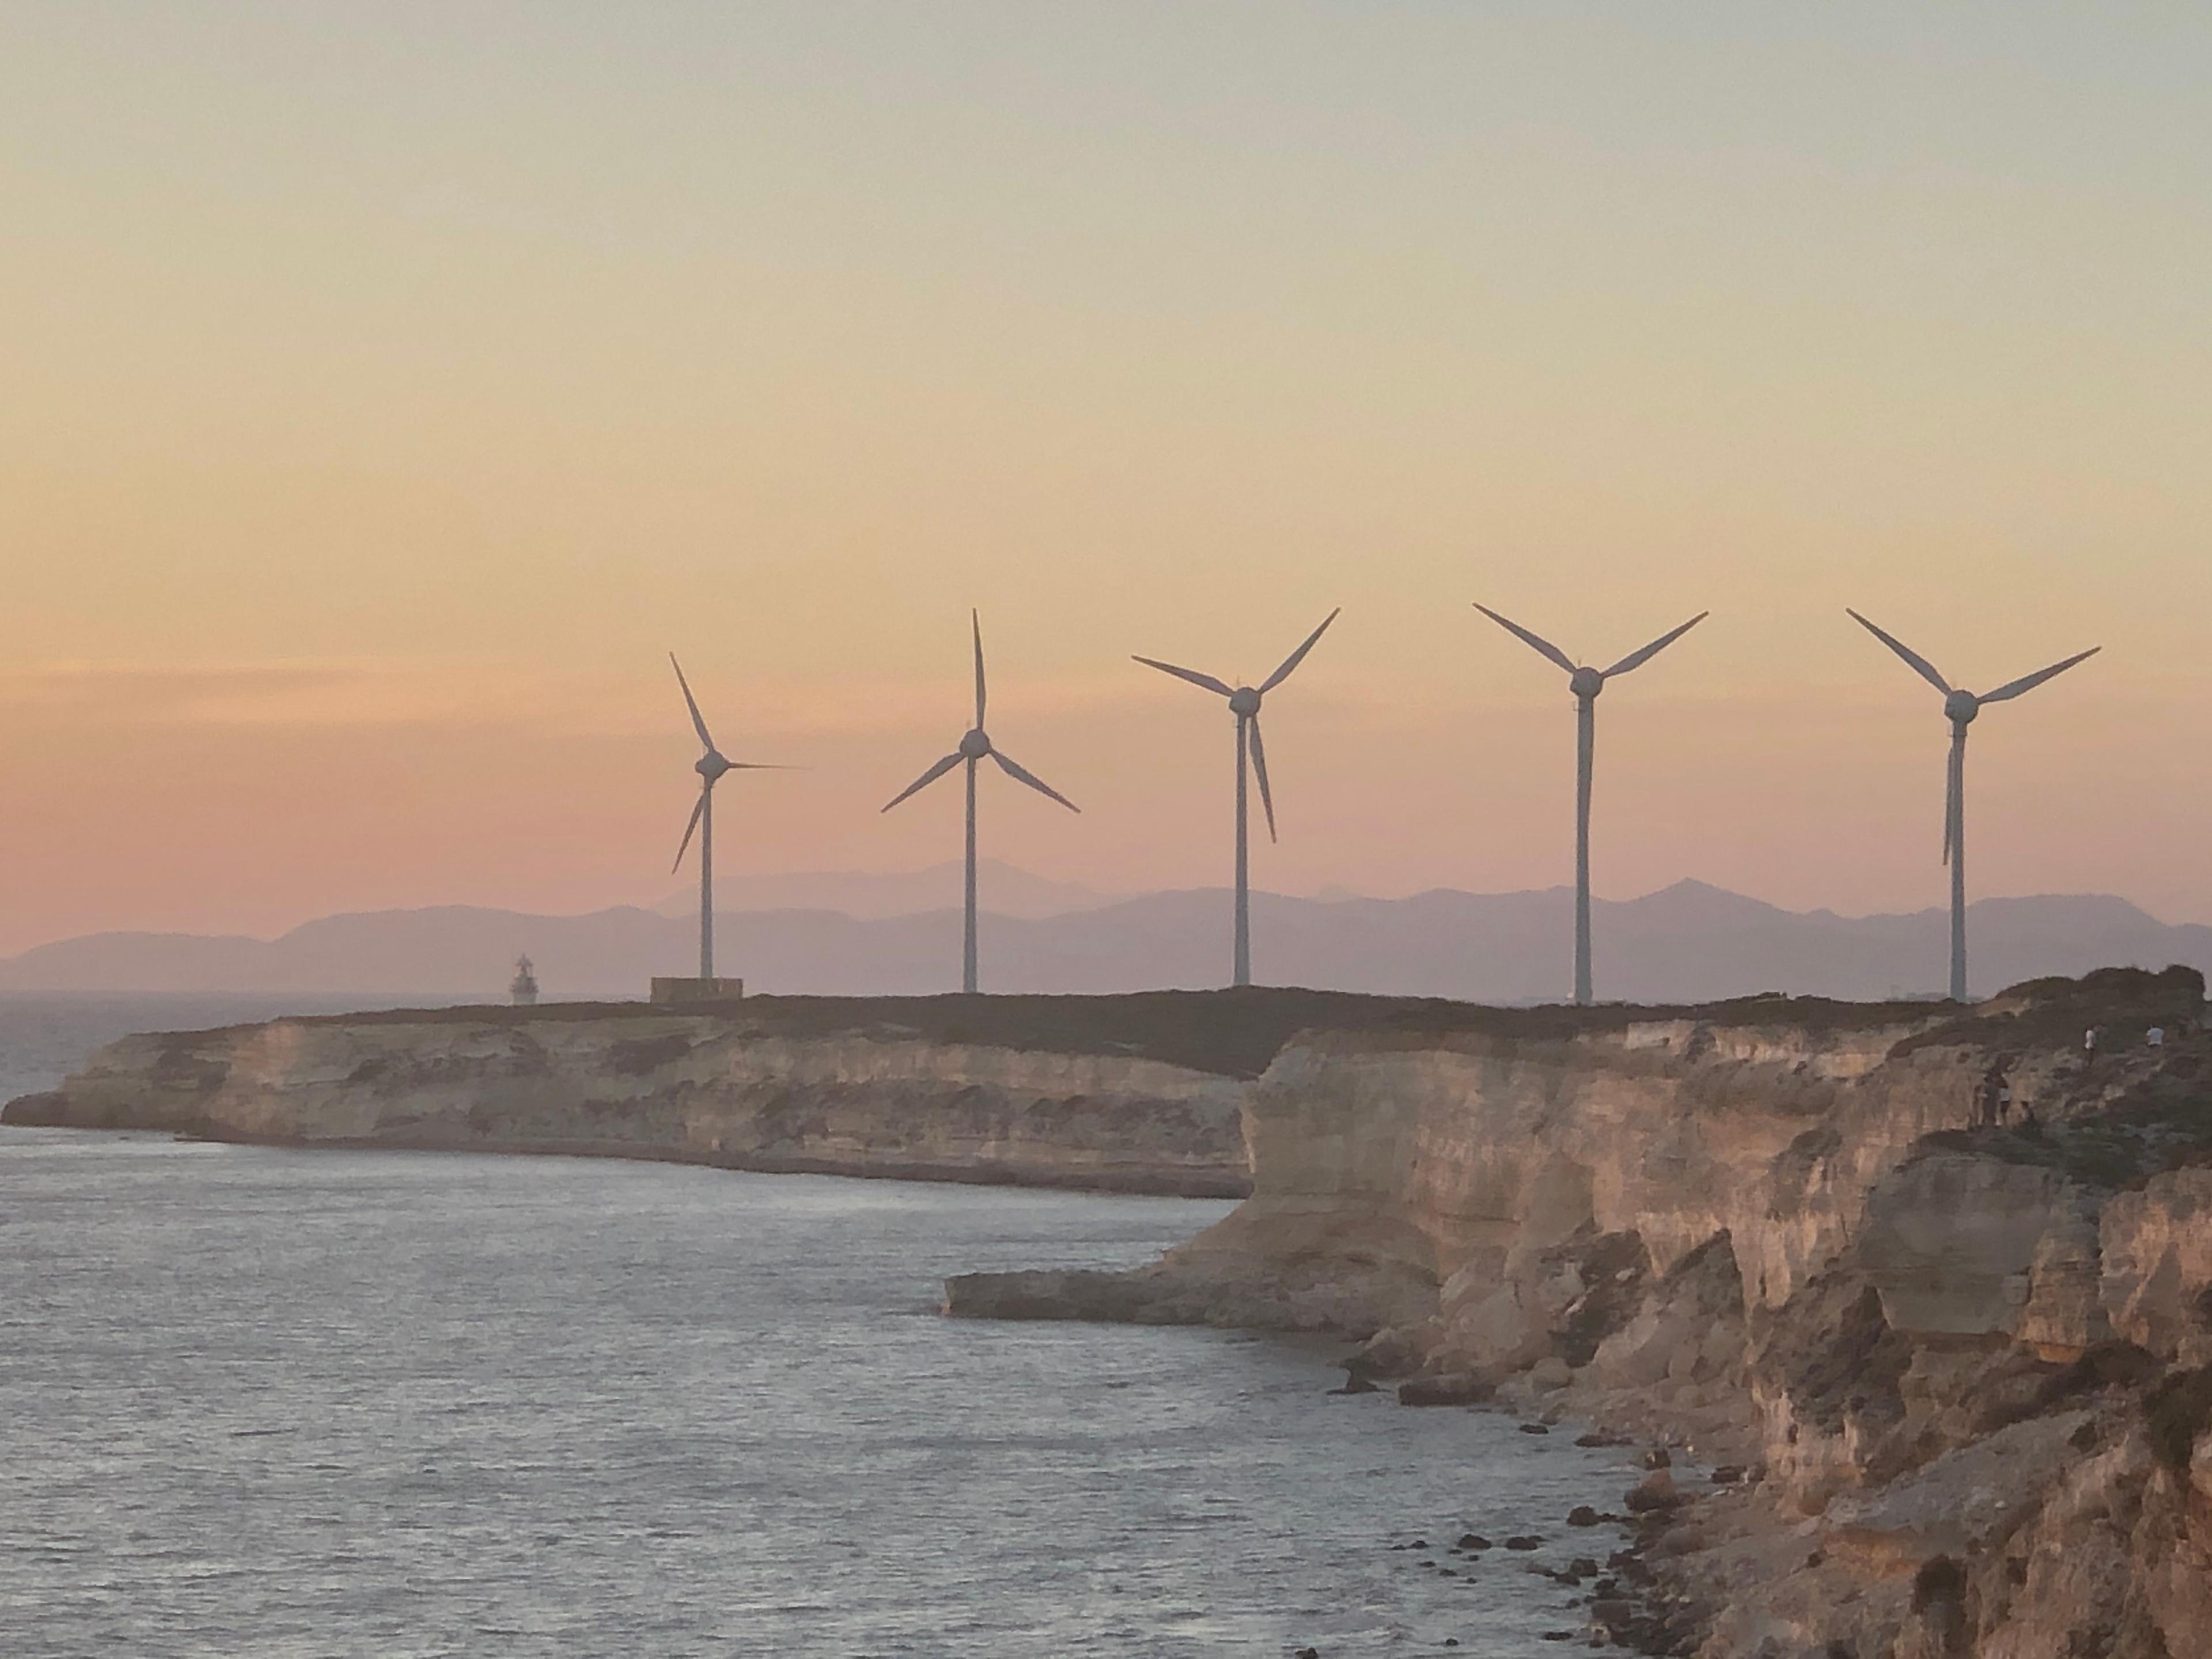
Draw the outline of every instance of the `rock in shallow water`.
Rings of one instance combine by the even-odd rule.
[[[1632,1513],[1646,1514],[1672,1510],[1683,1501],[1675,1487],[1671,1469],[1662,1467],[1652,1470],[1639,1484],[1626,1494],[1626,1505]]]
[[[1401,1385],[1397,1392],[1400,1404],[1410,1407],[1458,1406],[1486,1402],[1495,1395],[1496,1383],[1487,1376],[1478,1373],[1461,1373],[1413,1379]]]

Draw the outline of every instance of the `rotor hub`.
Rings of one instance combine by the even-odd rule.
[[[732,765],[717,751],[710,750],[696,763],[695,769],[709,784],[732,769]]]
[[[1586,665],[1575,669],[1570,682],[1571,690],[1578,699],[1593,699],[1602,689],[1604,676],[1601,672]]]
[[[958,752],[968,760],[977,760],[992,753],[992,744],[985,732],[979,726],[966,732],[958,743]]]
[[[1256,714],[1261,709],[1262,698],[1260,691],[1249,686],[1240,686],[1233,691],[1229,700],[1231,711],[1240,717],[1248,718]]]
[[[1947,717],[1956,725],[1963,726],[1976,718],[1980,706],[1978,699],[1968,691],[1960,690],[1951,691],[1947,695],[1944,706]]]

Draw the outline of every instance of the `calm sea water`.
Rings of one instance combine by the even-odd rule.
[[[1386,1395],[1332,1398],[1327,1352],[1213,1331],[949,1322],[933,1312],[941,1278],[968,1268],[1139,1262],[1226,1211],[1219,1203],[787,1177],[591,1160],[289,1151],[182,1144],[152,1136],[0,1131],[0,1650],[17,1659],[58,1656],[951,1656],[1393,1654],[1556,1655],[1542,1632],[1581,1626],[1570,1596],[1500,1551],[1450,1579],[1394,1541],[1537,1531],[1554,1563],[1604,1542],[1559,1524],[1571,1505],[1618,1495],[1620,1455],[1583,1451],[1491,1413],[1402,1410]]]

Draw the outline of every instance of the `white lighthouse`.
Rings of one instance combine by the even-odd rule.
[[[526,954],[517,958],[514,975],[509,987],[513,1005],[519,1006],[534,1006],[538,1004],[539,987],[534,975],[532,962]]]

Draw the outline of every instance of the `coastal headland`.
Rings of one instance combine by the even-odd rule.
[[[1129,1272],[972,1274],[948,1284],[947,1310],[969,1316],[1099,1319],[1333,1332],[1354,1340],[1350,1389],[1395,1382],[1407,1405],[1502,1405],[1552,1423],[1577,1419],[1655,1449],[1620,1518],[1635,1536],[1585,1581],[1591,1620],[1575,1640],[1710,1659],[2172,1659],[2203,1652],[2212,1611],[2212,1060],[2200,976],[2185,969],[2032,982],[1980,1005],[1854,1006],[1770,998],[1695,1010],[1546,1010],[1455,1030],[1307,1030],[1289,1042],[1245,1097],[1255,1191],[1235,1212],[1152,1267]],[[1663,1465],[1668,1450],[1717,1468],[1694,1486]]]
[[[136,1034],[105,1046],[54,1091],[10,1101],[0,1113],[7,1124],[159,1130],[210,1139],[295,1146],[569,1154],[690,1162],[757,1171],[1036,1185],[1195,1196],[1241,1196],[1250,1189],[1241,1115],[1243,1091],[1292,1031],[1313,1022],[1359,1023],[1389,1014],[1380,1000],[1298,992],[1243,994],[1166,993],[1116,997],[754,998],[683,1010],[631,1003],[469,1007],[293,1018],[207,1030]]]
[[[329,1017],[121,1040],[49,1093],[11,1103],[7,1122],[142,1128],[270,1143],[563,1152],[678,1159],[744,1168],[1248,1196],[1228,1218],[1140,1270],[970,1274],[946,1286],[955,1316],[1194,1323],[1336,1334],[1351,1342],[1350,1388],[1395,1386],[1406,1404],[1500,1405],[1557,1425],[1576,1419],[1674,1455],[1623,1497],[1630,1536],[1586,1582],[1589,1642],[1717,1659],[2185,1659],[2212,1626],[2212,1070],[2202,977],[2179,968],[2030,982],[1981,1004],[1850,1004],[1769,996],[1694,1008],[1518,1009],[1271,989],[1090,998],[757,999],[694,1012],[591,1004]]]

